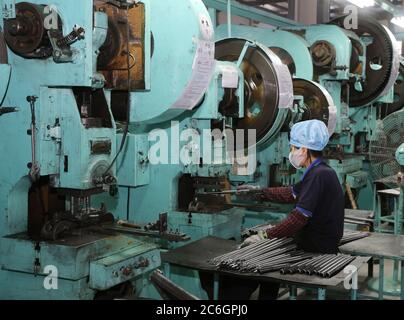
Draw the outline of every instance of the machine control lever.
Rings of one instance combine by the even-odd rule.
[[[14,107],[0,107],[0,116],[5,115],[3,114],[18,112],[19,110],[18,108]]]
[[[32,181],[36,181],[39,177],[39,175],[40,169],[36,159],[36,121],[35,108],[35,104],[38,98],[37,96],[27,96],[27,103],[28,101],[30,105],[31,115],[31,135],[32,157],[32,161],[28,168],[30,168],[29,175],[32,180]]]

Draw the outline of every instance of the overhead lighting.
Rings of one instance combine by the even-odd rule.
[[[349,0],[347,1],[359,7],[360,8],[371,7],[375,5],[376,4],[374,0]]]
[[[391,20],[391,24],[392,23],[402,28],[404,28],[404,16],[397,16],[399,17],[395,17]]]

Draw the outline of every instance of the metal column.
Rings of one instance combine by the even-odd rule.
[[[297,300],[297,287],[295,285],[291,285],[290,287],[289,294],[289,300]]]
[[[288,3],[288,18],[292,20],[295,20],[296,18],[296,4],[297,6],[296,0],[289,0]]]
[[[215,300],[219,300],[219,275],[220,274],[216,273],[214,275],[214,282],[213,295],[213,299]]]
[[[317,22],[318,2],[322,2],[322,0],[321,1],[315,0],[298,0],[297,3],[297,10],[296,15],[297,21],[301,22],[300,23],[308,25],[317,24]]]
[[[317,2],[317,23],[322,24],[328,23],[330,20],[330,7],[331,1],[329,0],[322,0]]]
[[[402,260],[400,261],[401,265],[401,286],[400,299],[403,300],[404,300],[404,261]]]
[[[379,300],[383,300],[384,294],[384,259],[382,256],[379,260]]]
[[[318,288],[318,300],[325,300],[326,298],[326,289],[324,288]]]

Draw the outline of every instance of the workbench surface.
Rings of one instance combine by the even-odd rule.
[[[400,235],[396,235],[379,233],[371,233],[369,237],[363,238],[344,245],[340,247],[340,251],[344,253],[356,255],[362,255],[377,256],[391,258],[397,258],[404,257],[404,236]]]
[[[184,246],[161,254],[163,262],[170,264],[213,273],[217,273],[225,275],[232,275],[237,277],[258,280],[262,281],[279,282],[294,284],[303,284],[307,286],[320,287],[330,287],[342,284],[347,275],[342,272],[329,279],[313,275],[312,276],[299,274],[287,275],[283,275],[278,271],[263,274],[253,273],[240,273],[229,271],[219,270],[214,266],[208,263],[208,260],[237,249],[238,244],[234,241],[221,239],[214,237],[207,237]],[[350,264],[357,267],[358,269],[368,262],[369,257],[358,257]]]

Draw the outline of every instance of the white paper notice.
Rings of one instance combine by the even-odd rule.
[[[228,65],[229,66],[221,66],[220,68],[222,75],[222,87],[225,88],[238,88],[239,78],[238,68],[237,67]]]
[[[337,107],[335,106],[329,106],[329,112],[328,125],[328,129],[330,137],[334,134],[336,128],[337,118]]]
[[[173,109],[181,109],[192,110],[202,98],[210,84],[215,67],[215,61],[214,57],[215,51],[215,43],[212,41],[198,40],[196,53],[193,65],[193,69],[191,79],[180,98],[170,107]]]

